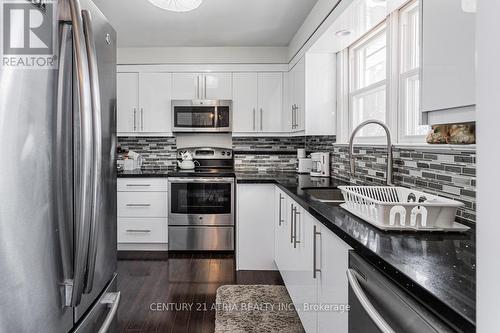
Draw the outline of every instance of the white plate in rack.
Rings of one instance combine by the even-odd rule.
[[[367,217],[362,215],[358,211],[349,209],[346,203],[339,205],[344,209],[350,213],[360,218],[374,226],[382,230],[389,231],[413,231],[436,232],[467,232],[471,228],[458,222],[454,222],[452,226],[448,228],[436,227],[432,227],[428,228],[420,227],[417,228],[409,225],[404,227],[398,226],[380,225],[373,221]]]

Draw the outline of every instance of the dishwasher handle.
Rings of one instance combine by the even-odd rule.
[[[359,274],[353,269],[348,269],[346,273],[348,278],[349,283],[355,295],[366,312],[371,319],[380,330],[384,333],[396,333],[375,308],[366,295],[363,290],[358,280]]]

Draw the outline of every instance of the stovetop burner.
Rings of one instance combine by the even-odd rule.
[[[196,165],[195,169],[186,170],[180,169],[173,173],[173,176],[191,176],[216,177],[234,177],[234,161],[232,149],[222,148],[198,147],[194,147],[192,148],[183,148],[177,150],[177,160],[182,162],[182,154],[188,152],[192,155]]]

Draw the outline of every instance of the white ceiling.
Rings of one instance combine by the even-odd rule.
[[[118,33],[118,47],[203,46],[287,46],[296,32],[302,24],[317,0],[204,0],[200,7],[193,11],[185,13],[174,13],[157,8],[146,0],[93,0],[109,20]]]

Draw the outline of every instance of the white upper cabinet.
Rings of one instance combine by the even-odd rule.
[[[140,120],[141,126],[140,131],[144,133],[160,133],[171,132],[171,103],[172,81],[172,75],[169,73],[141,73],[139,77]]]
[[[202,99],[200,89],[201,82],[200,84],[201,75],[197,73],[172,73],[172,99],[182,99],[186,100],[193,99]]]
[[[257,73],[233,73],[233,132],[253,132],[257,131],[256,117],[258,96],[258,77]]]
[[[282,128],[283,83],[283,74],[280,72],[264,72],[260,73],[233,73],[233,132],[239,133],[252,132],[280,132]]]
[[[139,73],[117,73],[117,132],[136,132],[138,123],[137,120],[137,115],[139,100],[138,88],[139,82]]]
[[[274,72],[272,73],[258,73],[258,106],[259,130],[262,132],[278,132],[282,130],[282,115],[283,93],[283,74]]]
[[[305,117],[305,135],[336,135],[336,91],[336,55],[329,53],[308,53],[305,57],[305,114],[301,116]]]
[[[305,90],[306,86],[305,77],[305,62],[304,58],[301,58],[290,71],[288,77],[289,101],[288,103],[290,115],[290,132],[299,132],[304,131],[305,127]]]
[[[128,135],[136,133],[153,133],[167,135],[171,132],[171,100],[172,78],[170,73],[117,73],[117,133]]]
[[[210,73],[208,74],[203,74],[204,99],[224,99],[228,100],[232,99],[232,73]]]
[[[232,77],[231,73],[209,73],[205,74],[197,73],[173,73],[173,88],[172,99],[232,99]]]
[[[421,69],[422,73],[421,94],[421,108],[424,122],[430,124],[474,121],[475,117],[475,33],[475,13],[465,12],[462,7],[463,1],[451,0],[422,0],[422,50]]]

